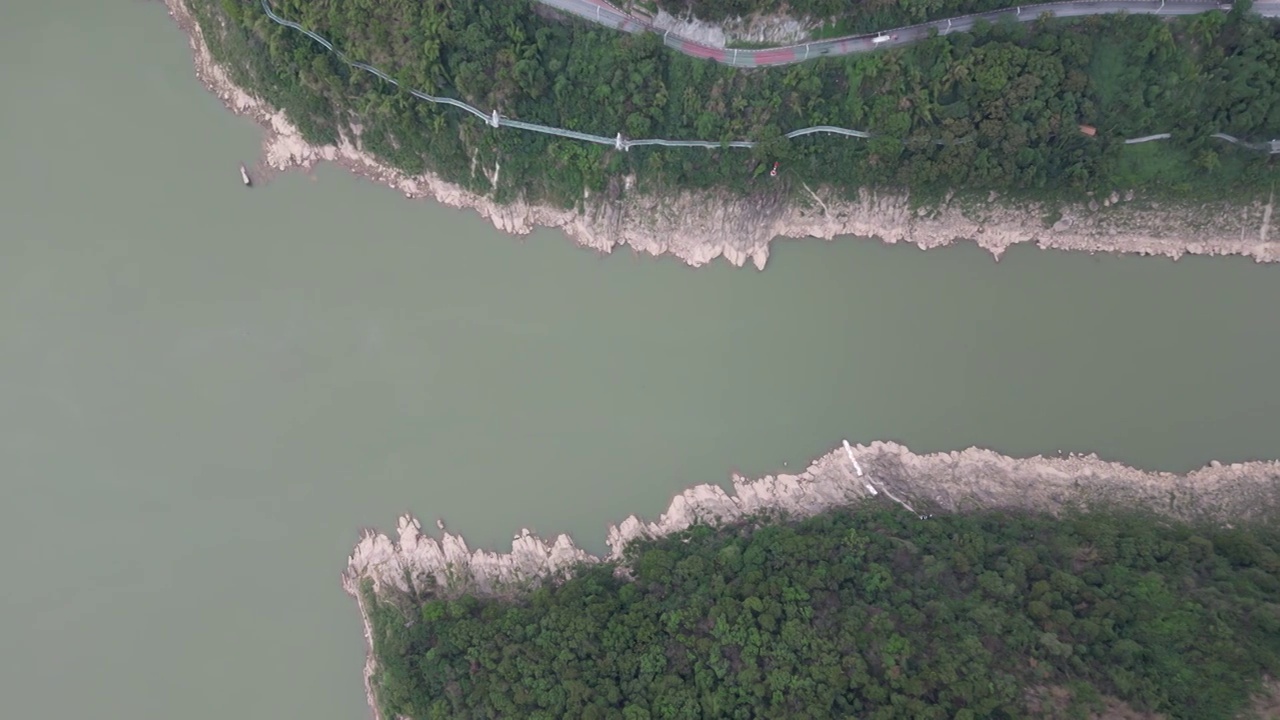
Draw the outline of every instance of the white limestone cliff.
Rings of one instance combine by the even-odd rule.
[[[368,578],[374,581],[376,591],[395,589],[406,592],[426,589],[433,586],[457,588],[480,594],[494,594],[509,588],[518,588],[528,581],[554,576],[581,563],[599,561],[593,556],[577,547],[567,535],[560,535],[550,541],[544,541],[525,530],[514,539],[509,554],[469,549],[463,537],[445,532],[439,540],[422,534],[420,521],[405,514],[399,518],[396,540],[374,531],[365,531],[349,559],[346,577],[348,584],[359,578]]]
[[[1012,458],[984,448],[920,455],[895,442],[851,446],[866,476],[859,478],[842,445],[831,450],[798,475],[781,474],[752,479],[734,475],[731,492],[711,483],[694,486],[674,497],[666,511],[650,522],[633,515],[608,529],[609,554],[601,559],[581,549],[565,534],[546,541],[522,529],[507,553],[469,549],[463,537],[446,532],[438,539],[422,534],[420,521],[406,514],[399,519],[396,538],[366,530],[350,558],[344,580],[351,590],[360,577],[372,579],[377,590],[419,591],[434,585],[452,593],[505,594],[547,578],[559,577],[579,564],[622,560],[627,544],[634,540],[658,538],[682,531],[696,524],[720,525],[762,515],[802,518],[870,499],[864,479],[930,513],[980,508],[1010,508],[1058,512],[1070,507],[1126,506],[1148,508],[1176,518],[1232,521],[1268,512],[1280,502],[1280,460],[1225,464],[1215,463],[1185,475],[1144,471],[1089,455]]]

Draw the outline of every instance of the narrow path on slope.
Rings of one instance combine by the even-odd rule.
[[[617,150],[628,151],[631,147],[648,146],[716,148],[753,148],[758,142],[749,140],[729,141],[663,139],[659,138],[627,139],[619,132],[613,138],[579,131],[517,120],[501,115],[496,108],[488,113],[463,101],[448,97],[434,96],[415,89],[403,88],[407,92],[420,99],[437,104],[446,104],[468,112],[492,127],[509,127],[603,145],[613,145]],[[295,22],[282,18],[273,11],[268,0],[261,0],[261,5],[268,18],[278,24],[299,31],[324,47],[349,66],[363,70],[397,87],[401,87],[400,83],[388,74],[370,65],[350,59],[327,39]],[[784,134],[784,138],[791,139],[812,134],[834,134],[860,138],[870,138],[874,135],[867,131],[823,125],[797,129]],[[1252,149],[1280,153],[1280,140],[1274,140],[1269,143],[1251,143],[1220,133],[1211,136]],[[1170,135],[1166,133],[1124,141],[1130,143],[1167,139]],[[549,2],[588,2],[591,0],[545,0]],[[1274,3],[1280,12],[1280,0]],[[964,138],[956,142],[970,141]]]

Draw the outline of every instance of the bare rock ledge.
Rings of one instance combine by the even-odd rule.
[[[1000,507],[1059,512],[1071,507],[1145,507],[1178,519],[1226,522],[1262,516],[1280,503],[1280,460],[1229,464],[1214,463],[1185,475],[1144,471],[1091,456],[1011,458],[983,448],[919,456],[896,442],[877,442],[852,446],[867,479],[918,507],[941,512]],[[864,478],[857,477],[842,447],[835,449],[813,462],[804,473],[749,479],[734,475],[732,493],[711,484],[697,485],[674,497],[668,509],[654,522],[633,516],[608,529],[608,557],[599,558],[577,547],[566,534],[546,541],[524,529],[513,541],[510,553],[469,549],[463,537],[445,532],[439,540],[423,534],[420,522],[408,514],[399,519],[396,538],[365,530],[348,563],[343,582],[353,593],[360,579],[372,579],[376,590],[411,590],[424,588],[428,582],[450,590],[496,595],[521,588],[526,582],[559,575],[579,564],[620,560],[631,540],[663,537],[701,523],[720,525],[767,513],[801,518],[868,499]]]

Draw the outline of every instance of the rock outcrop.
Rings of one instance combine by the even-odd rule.
[[[1215,463],[1185,475],[1145,471],[1090,456],[1012,458],[984,448],[920,455],[895,442],[875,442],[851,447],[865,474],[858,476],[842,447],[830,451],[797,475],[778,474],[755,479],[733,476],[731,490],[708,484],[695,486],[674,497],[665,513],[652,522],[631,516],[608,530],[609,555],[601,559],[582,550],[565,534],[545,541],[524,530],[514,538],[509,554],[469,549],[462,537],[445,532],[439,540],[422,535],[420,522],[408,515],[399,518],[398,539],[367,530],[350,558],[344,579],[350,590],[361,577],[374,580],[375,588],[414,592],[436,587],[453,593],[504,594],[549,577],[554,578],[583,563],[622,560],[628,542],[674,534],[700,523],[720,525],[763,515],[800,518],[870,499],[869,483],[882,495],[900,498],[916,511],[933,513],[998,508],[1022,509],[1057,513],[1072,508],[1140,507],[1181,520],[1229,522],[1265,516],[1280,506],[1280,460],[1225,465]]]
[[[349,560],[346,576],[347,582],[366,577],[374,581],[376,591],[391,589],[407,592],[414,592],[435,586],[487,595],[500,594],[507,589],[518,589],[529,581],[553,577],[582,563],[599,561],[596,557],[577,547],[566,534],[547,542],[524,530],[514,539],[510,553],[499,553],[482,550],[470,551],[462,537],[444,531],[440,540],[422,534],[420,522],[412,516],[405,515],[399,518],[396,541],[373,531],[365,532]]]

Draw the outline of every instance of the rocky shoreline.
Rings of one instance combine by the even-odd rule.
[[[858,475],[844,448],[836,448],[816,460],[802,473],[770,475],[755,479],[733,475],[731,492],[712,484],[697,485],[674,497],[666,511],[654,522],[631,516],[607,530],[608,553],[601,558],[580,549],[567,534],[544,540],[524,529],[514,537],[510,553],[469,549],[463,537],[446,532],[440,521],[441,539],[424,534],[419,520],[407,514],[398,519],[396,538],[366,529],[349,559],[343,582],[351,592],[364,577],[374,581],[375,591],[418,591],[432,584],[458,592],[497,596],[519,591],[526,583],[560,575],[580,564],[622,560],[629,542],[675,534],[697,524],[721,525],[771,513],[798,519],[866,500],[873,494],[902,498],[919,512],[961,512],[979,509],[1006,508],[1058,513],[1071,508],[1146,508],[1170,518],[1187,521],[1232,522],[1264,517],[1280,506],[1280,460],[1224,464],[1215,462],[1185,475],[1145,471],[1090,455],[1014,458],[976,447],[948,453],[916,454],[898,443],[878,441],[850,447],[863,474]]]
[[[1091,455],[1013,458],[985,449],[919,455],[894,442],[875,442],[850,447],[861,471],[859,475],[844,448],[836,448],[812,463],[804,473],[749,479],[734,475],[731,493],[716,485],[697,485],[674,497],[668,509],[654,522],[631,516],[608,529],[609,554],[599,558],[579,548],[566,534],[545,541],[525,530],[515,537],[509,554],[469,549],[463,537],[442,531],[440,540],[423,534],[420,522],[409,514],[400,517],[395,537],[368,529],[363,533],[341,578],[344,589],[358,600],[367,638],[372,643],[369,620],[360,593],[361,582],[372,581],[375,595],[386,597],[433,588],[451,593],[509,596],[534,583],[564,575],[580,564],[623,560],[628,542],[666,536],[700,523],[718,525],[766,515],[802,518],[869,499],[869,485],[880,494],[911,505],[918,512],[952,512],[983,508],[1009,508],[1060,512],[1069,508],[1136,507],[1184,520],[1206,520],[1226,523],[1267,516],[1280,506],[1280,460],[1227,464],[1214,463],[1184,475],[1143,471]],[[371,644],[365,671],[366,688],[377,718],[372,679],[376,672]]]
[[[1012,245],[1031,242],[1043,248],[1178,257],[1185,255],[1243,255],[1260,262],[1280,262],[1280,243],[1270,239],[1273,198],[1241,204],[1215,203],[1170,207],[1124,193],[1072,205],[1047,206],[992,197],[978,207],[948,198],[932,208],[913,208],[907,195],[863,190],[855,200],[846,200],[823,188],[804,188],[809,204],[790,203],[780,196],[745,198],[710,192],[686,192],[660,197],[623,192],[616,198],[587,197],[579,210],[568,210],[518,201],[503,205],[433,175],[407,176],[381,163],[358,147],[358,126],[340,144],[317,147],[307,143],[283,114],[234,84],[213,59],[201,29],[182,0],[164,0],[173,18],[190,37],[197,77],[235,113],[255,118],[265,129],[262,165],[271,172],[310,167],[322,161],[334,162],[358,174],[401,191],[410,198],[429,198],[451,207],[470,208],[504,232],[523,236],[538,227],[559,228],[579,244],[606,253],[622,245],[653,255],[671,254],[696,267],[721,257],[740,267],[748,262],[763,270],[773,241],[782,237],[832,239],[842,236],[874,237],[888,243],[909,242],[927,250],[970,238],[997,258]],[[499,180],[500,167],[487,172]]]

